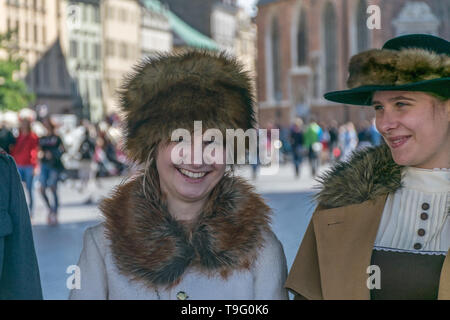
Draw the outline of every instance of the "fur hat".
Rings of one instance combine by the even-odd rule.
[[[179,128],[186,129],[193,133],[194,121],[202,121],[202,129],[217,128],[225,134],[226,129],[241,129],[245,130],[255,127],[254,100],[250,78],[240,63],[223,52],[215,53],[204,51],[190,51],[185,53],[173,54],[161,54],[153,58],[147,58],[134,67],[134,72],[128,75],[120,89],[120,107],[125,120],[125,148],[130,158],[141,163],[145,162],[152,149],[161,141],[168,141],[173,131]]]
[[[450,42],[434,36],[421,34],[413,34],[397,37],[386,42],[382,49],[373,49],[357,54],[351,58],[349,66],[349,77],[347,83],[350,90],[328,92],[324,97],[328,100],[347,104],[364,105],[370,105],[373,93],[377,91],[395,90],[414,91],[420,91],[434,93],[445,98],[450,98]]]

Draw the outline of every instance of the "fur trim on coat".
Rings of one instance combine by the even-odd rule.
[[[251,80],[247,72],[243,71],[243,67],[236,59],[229,56],[225,53],[214,53],[203,51],[190,51],[185,53],[161,55],[153,58],[147,58],[134,67],[134,72],[127,76],[119,92],[121,109],[125,119],[125,148],[130,158],[141,163],[145,162],[149,153],[158,142],[171,140],[172,132],[177,129],[185,129],[193,133],[194,121],[202,121],[202,129],[217,128],[224,134],[226,129],[241,129],[245,130],[255,127],[254,100]]]
[[[363,52],[352,57],[350,62],[349,69],[350,76],[347,82],[348,87],[352,88],[369,85],[402,85],[422,81],[450,77],[450,56],[445,54],[437,54],[423,49],[413,48],[400,50],[378,49],[374,49]]]
[[[233,271],[249,269],[257,257],[258,251],[263,245],[263,233],[270,230],[270,217],[271,211],[258,194],[253,192],[253,187],[240,178],[225,175],[213,190],[205,206],[204,210],[196,221],[190,225],[175,220],[168,212],[155,177],[146,181],[140,176],[118,187],[112,197],[103,201],[100,207],[105,217],[106,236],[111,242],[111,248],[115,262],[120,272],[134,280],[143,282],[149,287],[165,286],[169,288],[179,282],[187,269],[192,267],[208,275],[220,274],[225,280]],[[144,191],[143,183],[147,184]]]
[[[317,202],[320,209],[325,209],[341,207],[354,204],[358,204],[369,200],[373,200],[379,196],[394,192],[402,186],[401,181],[401,166],[394,162],[388,146],[384,144],[378,147],[367,148],[360,151],[355,152],[348,161],[343,162],[339,162],[330,170],[317,179],[321,183],[320,190],[316,197]]]

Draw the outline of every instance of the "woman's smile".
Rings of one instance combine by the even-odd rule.
[[[411,137],[411,135],[406,136],[404,135],[402,136],[397,136],[389,138],[387,138],[388,143],[389,145],[392,149],[396,149],[399,148],[407,143]]]
[[[206,177],[211,171],[212,170],[204,171],[194,171],[179,167],[175,167],[175,168],[180,175],[186,182],[191,183],[199,183],[203,182],[206,178]]]

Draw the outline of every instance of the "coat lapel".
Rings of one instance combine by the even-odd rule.
[[[318,257],[320,268],[320,274],[323,298],[328,299],[370,299],[370,292],[366,284],[369,276],[366,272],[370,263],[372,251],[387,195],[384,195],[362,203],[343,207],[324,210],[313,217],[314,230],[316,236]]]
[[[316,195],[318,205],[288,278],[287,287],[308,298],[319,299],[370,299],[370,291],[367,286],[367,281],[369,277],[367,270],[370,264],[372,252],[388,193],[394,193],[402,186],[401,179],[402,168],[393,161],[391,154],[386,144],[375,148],[370,148],[354,153],[347,162],[338,162],[334,167],[319,178],[321,189]],[[450,250],[445,260],[440,279],[439,299],[450,299]]]

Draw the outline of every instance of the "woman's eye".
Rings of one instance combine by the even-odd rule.
[[[384,107],[380,105],[374,105],[373,107],[375,111],[380,110]]]

